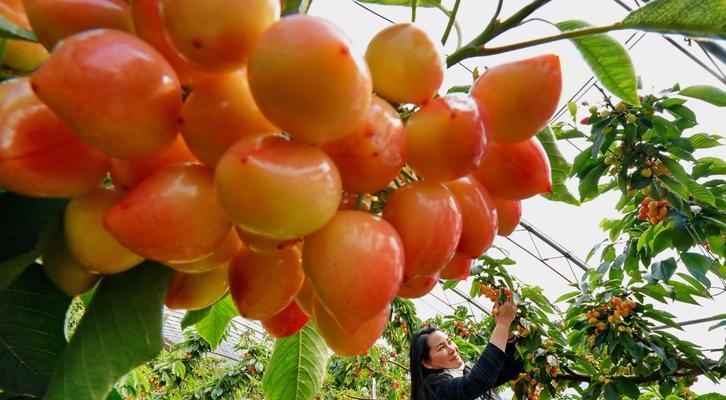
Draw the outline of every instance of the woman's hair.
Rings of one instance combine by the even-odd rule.
[[[411,386],[411,400],[427,400],[432,399],[434,395],[429,387],[425,384],[425,377],[436,371],[425,367],[422,362],[425,360],[430,360],[430,347],[428,343],[428,337],[439,329],[430,326],[420,330],[413,338],[410,347],[410,364]]]

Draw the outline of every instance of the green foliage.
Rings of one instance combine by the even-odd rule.
[[[170,270],[160,264],[146,262],[124,273],[104,278],[92,299],[73,337],[65,349],[48,389],[45,399],[93,399],[104,398],[112,390],[113,386],[124,374],[158,354],[162,347],[161,326],[161,310],[167,288]]]
[[[222,340],[226,334],[229,323],[238,313],[233,301],[230,295],[226,295],[223,299],[220,300],[212,306],[209,312],[205,317],[195,324],[196,331],[210,344],[212,349],[216,348]]]
[[[680,95],[699,99],[720,107],[726,107],[726,91],[712,86],[702,85],[695,85],[697,86],[692,86],[682,89],[679,93]]]
[[[58,217],[68,201],[64,199],[34,199],[17,195],[9,192],[2,192],[0,196],[0,219],[3,223],[3,228],[0,232],[0,277],[0,290],[9,285],[22,271],[26,267],[32,264],[39,254],[37,248],[42,232],[51,220]]]
[[[629,14],[623,21],[623,25],[638,29],[668,33],[680,33],[693,36],[711,36],[721,38],[726,38],[726,4],[721,0],[654,0]]]
[[[269,400],[306,400],[313,399],[322,386],[327,358],[327,348],[312,324],[308,323],[301,331],[289,337],[277,340],[272,358],[263,378],[263,388]]]
[[[585,61],[598,79],[609,91],[629,104],[639,106],[640,102],[637,93],[637,79],[632,61],[627,51],[620,42],[605,34],[600,34],[571,39]],[[587,22],[575,20],[570,20],[556,24],[562,32],[589,27]]]
[[[550,127],[546,127],[536,135],[543,147],[547,155],[550,165],[551,170],[552,188],[551,192],[543,194],[544,197],[550,200],[563,202],[574,205],[580,205],[579,201],[570,193],[566,186],[565,182],[571,171],[571,166],[560,152],[556,144],[556,140],[553,131]]]
[[[16,394],[37,397],[42,397],[46,390],[56,365],[66,344],[64,333],[64,323],[65,315],[71,299],[53,285],[42,270],[41,265],[33,264],[8,287],[0,292],[0,314],[2,318],[0,325],[0,371],[4,371],[0,376],[0,387]]]

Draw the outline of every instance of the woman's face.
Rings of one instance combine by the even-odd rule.
[[[430,348],[429,355],[429,360],[422,361],[423,365],[430,369],[455,369],[460,367],[462,363],[457,346],[446,334],[440,331],[435,331],[428,336],[428,344]]]

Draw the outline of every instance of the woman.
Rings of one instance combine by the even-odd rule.
[[[412,400],[469,400],[498,398],[494,388],[517,376],[522,369],[522,361],[514,359],[516,338],[510,333],[510,326],[516,314],[516,306],[510,299],[499,307],[499,311],[495,318],[496,326],[484,351],[471,369],[464,369],[464,364],[459,355],[458,348],[446,334],[434,328],[423,328],[413,339],[410,352],[410,362],[412,382]]]

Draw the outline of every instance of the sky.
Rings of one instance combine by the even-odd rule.
[[[607,238],[598,227],[601,219],[619,217],[614,206],[618,199],[615,192],[578,207],[549,201],[539,196],[523,201],[523,218],[583,260],[595,243]],[[630,52],[636,71],[643,83],[642,93],[656,92],[679,83],[683,87],[694,85],[710,85],[723,88],[723,84],[681,53],[658,34],[650,33],[643,35],[634,31],[616,31],[610,35],[623,43],[629,40],[628,46],[637,42]],[[512,242],[513,241],[542,258],[556,257],[547,263],[571,280],[575,278],[566,262],[552,249],[524,231],[517,231],[508,239],[498,237],[494,244],[507,250],[518,263],[509,270],[513,275],[530,284],[541,286],[548,297],[554,299],[571,290],[566,281]],[[553,52],[560,56],[563,76],[562,106],[593,75],[570,41],[560,41],[531,48],[483,58],[465,60],[463,64],[470,70],[477,66],[481,72],[484,67]],[[362,55],[371,38],[390,23],[348,0],[314,0],[309,13],[332,21],[347,33]],[[554,23],[570,19],[584,20],[593,25],[606,25],[623,19],[628,12],[613,0],[554,0],[535,13],[534,17]],[[462,42],[466,43],[478,34],[488,22],[496,6],[496,0],[462,0],[457,20],[462,28]],[[701,301],[703,307],[677,303],[657,306],[676,315],[678,321],[709,317],[722,312],[726,307],[723,295],[712,301]],[[533,20],[495,39],[490,46],[509,44],[559,33],[554,27],[544,21]],[[700,125],[688,132],[692,134],[701,132],[723,134],[723,110],[697,100],[691,100],[686,104],[695,111]],[[709,323],[684,327],[684,332],[668,331],[708,349],[722,348],[726,339],[726,328],[708,332]],[[422,318],[452,311],[447,304],[454,305],[463,301],[453,293],[438,288],[431,294],[415,302]],[[438,9],[418,8],[416,23],[439,41],[448,20]],[[451,86],[471,83],[471,73],[461,66],[454,66],[447,70],[441,93]],[[410,8],[366,5],[370,9],[395,22],[410,22]],[[702,378],[692,389],[698,393],[726,392],[726,382],[717,385]],[[506,0],[499,18],[505,18],[529,2],[517,0]],[[559,147],[566,159],[571,160],[580,152],[574,146],[560,141]],[[592,87],[580,101],[596,103],[602,100],[599,92]],[[453,30],[445,48],[447,54],[456,49],[456,34]],[[699,152],[697,156],[725,156],[722,149]],[[708,61],[700,49],[690,48],[699,59]],[[671,36],[682,46],[688,45],[681,36]],[[451,10],[454,0],[443,0],[443,5]],[[578,121],[586,115],[586,106],[579,110]],[[629,7],[636,7],[636,0],[623,0]],[[468,292],[469,282],[458,285],[463,291]],[[576,182],[568,182],[571,188],[576,194]],[[718,360],[720,353],[705,353]],[[588,144],[575,141],[576,146],[583,148]],[[477,299],[485,308],[492,305]],[[582,273],[573,266],[578,277]],[[568,113],[559,120],[570,118]],[[681,266],[678,272],[687,272]]]

